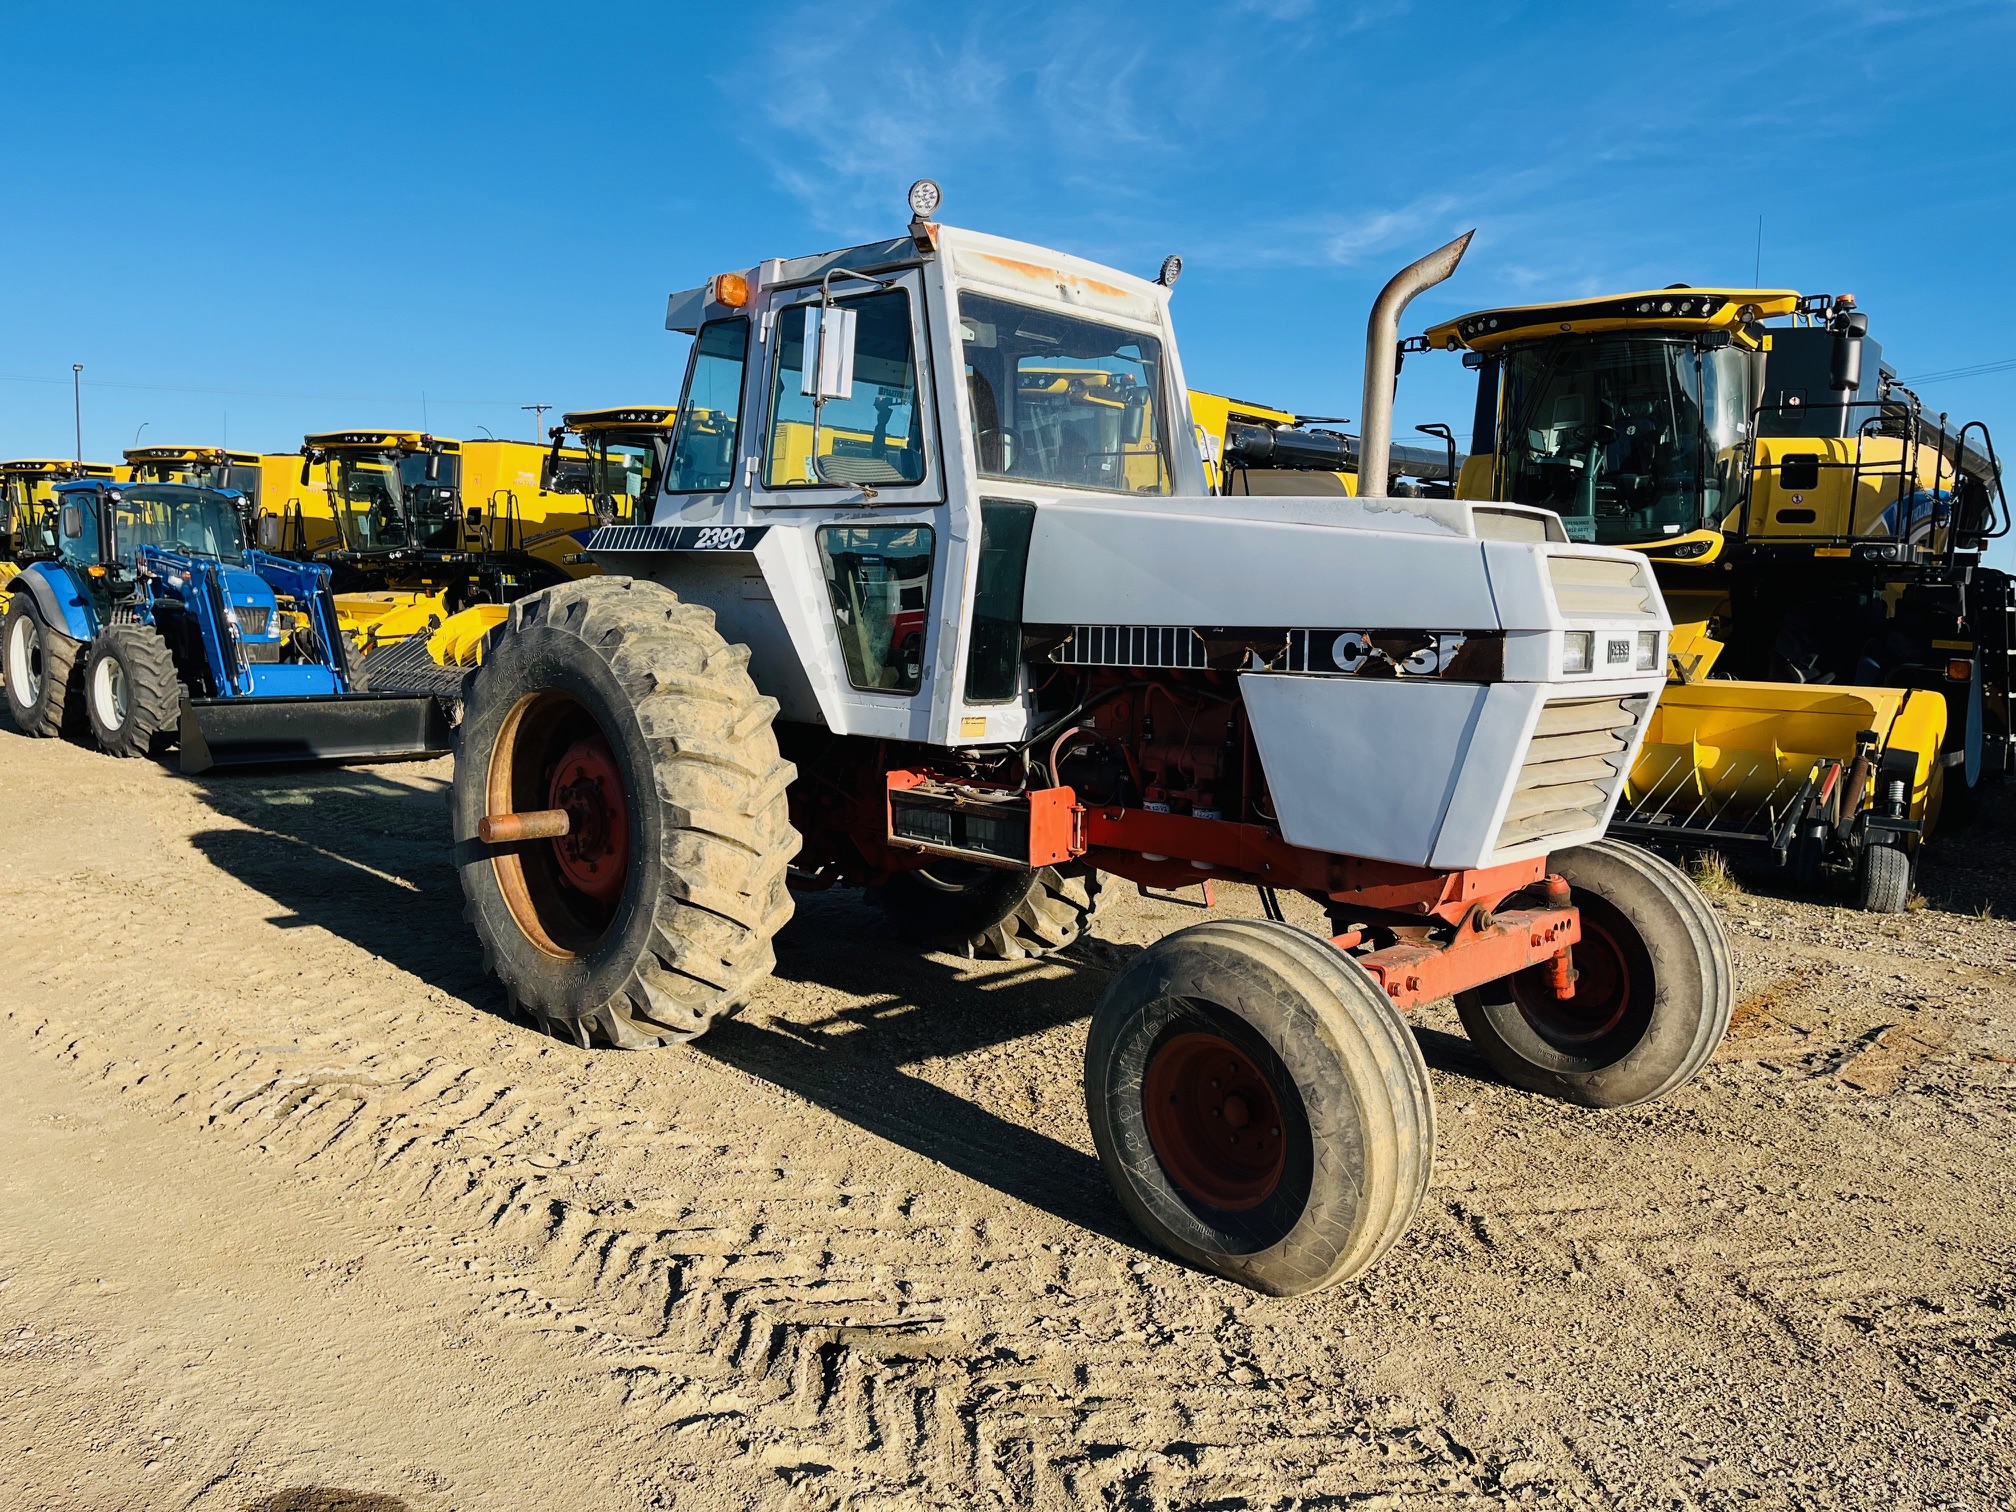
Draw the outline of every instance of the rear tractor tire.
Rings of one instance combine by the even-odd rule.
[[[877,891],[876,900],[907,939],[923,946],[972,957],[1010,960],[1050,955],[1075,943],[1088,931],[1102,902],[1103,878],[1094,868],[1073,864],[1017,871],[955,861],[938,861],[923,869],[898,874]]]
[[[142,625],[116,625],[103,632],[91,645],[83,677],[86,713],[98,745],[108,754],[121,758],[147,757],[173,739],[179,723],[181,687],[169,649],[156,629]]]
[[[15,726],[24,735],[46,739],[80,731],[78,712],[82,643],[44,624],[24,590],[8,594],[9,606],[0,635],[0,670],[4,670],[7,700]]]
[[[1148,946],[1114,977],[1094,1012],[1085,1055],[1085,1095],[1094,1144],[1122,1206],[1147,1237],[1191,1264],[1271,1295],[1297,1295],[1348,1280],[1375,1264],[1398,1240],[1419,1207],[1430,1178],[1435,1140],[1432,1094],[1424,1061],[1403,1016],[1363,969],[1327,942],[1282,922],[1231,918],[1192,925]]]
[[[1581,915],[1582,937],[1572,953],[1578,977],[1574,998],[1556,998],[1540,966],[1456,995],[1456,1007],[1467,1034],[1496,1071],[1514,1086],[1590,1107],[1616,1108],[1654,1101],[1686,1082],[1707,1061],[1727,1030],[1733,1005],[1733,964],[1725,937],[1710,907],[1681,871],[1652,853],[1618,841],[1603,840],[1551,856],[1548,866],[1566,880]]]
[[[577,1044],[640,1048],[692,1039],[744,1004],[774,968],[773,937],[793,911],[785,874],[800,842],[788,819],[786,792],[795,769],[780,757],[772,726],[778,705],[758,692],[748,673],[748,648],[725,642],[707,611],[650,582],[596,576],[521,598],[467,686],[457,740],[453,803],[457,865],[471,920],[513,1007],[556,1036]],[[569,833],[559,838],[487,844],[477,834],[484,816],[553,809],[569,813]]]

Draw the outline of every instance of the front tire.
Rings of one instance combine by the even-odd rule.
[[[53,738],[77,727],[75,695],[83,644],[45,625],[33,609],[25,590],[9,593],[10,603],[0,637],[0,654],[4,659],[7,700],[16,729],[30,737]]]
[[[467,685],[457,743],[453,806],[458,868],[470,918],[513,1006],[553,1034],[577,1044],[640,1048],[693,1038],[746,1002],[775,966],[771,939],[793,911],[785,871],[800,842],[788,819],[785,794],[795,769],[780,757],[772,727],[777,703],[759,694],[747,671],[748,649],[724,641],[710,613],[649,582],[597,576],[529,596],[511,605],[509,623]],[[570,834],[560,839],[489,845],[478,839],[478,823],[487,816],[554,808],[570,813]]]
[[[1653,1101],[1674,1090],[1699,1070],[1725,1035],[1733,1005],[1733,962],[1719,923],[1698,890],[1672,864],[1637,847],[1609,839],[1551,856],[1549,866],[1567,881],[1582,918],[1582,942],[1575,946],[1576,995],[1564,1001],[1552,994],[1545,967],[1535,967],[1455,996],[1464,1030],[1495,1070],[1513,1085],[1588,1107],[1613,1108]]]
[[[879,889],[875,898],[904,937],[919,945],[972,957],[1009,960],[1046,956],[1069,947],[1088,931],[1102,901],[1103,881],[1096,869],[1075,864],[1016,871],[955,861],[937,861],[925,868],[897,874]]]
[[[1902,913],[1907,908],[1911,893],[1914,867],[1912,856],[1900,847],[1866,842],[1861,848],[1857,868],[1858,905],[1864,911],[1882,914]]]
[[[83,676],[86,714],[98,745],[108,754],[123,758],[144,757],[153,753],[178,728],[181,689],[171,653],[157,631],[145,625],[116,625],[105,631],[91,646]]]
[[[1121,1203],[1138,1227],[1156,1243],[1194,1265],[1271,1295],[1296,1295],[1345,1281],[1372,1266],[1398,1241],[1422,1201],[1431,1171],[1435,1138],[1432,1096],[1425,1064],[1406,1022],[1368,974],[1330,944],[1284,923],[1245,919],[1208,921],[1168,935],[1136,956],[1110,983],[1093,1016],[1085,1057],[1085,1096],[1095,1146]]]

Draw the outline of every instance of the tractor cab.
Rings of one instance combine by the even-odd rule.
[[[542,485],[551,492],[582,494],[592,501],[599,525],[629,524],[650,514],[665,476],[678,411],[675,406],[628,406],[566,413],[562,425],[550,429],[551,447],[542,470]],[[569,433],[579,439],[579,450],[563,446]]]
[[[81,478],[113,479],[117,470],[109,464],[75,462],[67,459],[19,459],[0,462],[0,562],[22,563],[56,556],[58,548],[55,490],[60,483]]]
[[[172,483],[237,491],[256,507],[261,495],[260,457],[256,454],[209,447],[163,445],[128,449],[124,455],[134,483]]]

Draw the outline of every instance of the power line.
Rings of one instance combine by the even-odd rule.
[[[420,401],[420,396],[412,394],[394,396],[325,394],[267,390],[250,390],[172,385],[115,382],[95,380],[89,386],[101,389],[117,389],[138,391],[350,403],[410,404]],[[424,399],[427,404],[438,405],[490,407],[514,407],[517,402],[512,400],[454,399],[443,400],[430,395]],[[53,385],[60,385],[61,379],[22,375],[0,374],[0,381]]]
[[[2013,358],[1966,367],[1929,373],[1897,380],[1909,386],[1921,386],[1925,384],[1986,375],[2016,369],[2016,358]]]

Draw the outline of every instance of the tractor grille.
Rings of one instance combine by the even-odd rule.
[[[267,634],[270,610],[265,606],[241,606],[235,608],[235,614],[242,633],[249,636],[263,637]]]
[[[1547,560],[1549,578],[1559,610],[1568,617],[1642,617],[1651,615],[1651,588],[1642,562],[1567,555],[1550,555]]]
[[[1064,644],[1051,654],[1051,661],[1064,665],[1183,669],[1208,667],[1206,644],[1194,629],[1185,627],[1127,626],[1077,626]]]
[[[1645,717],[1648,699],[1642,696],[1556,700],[1543,707],[1497,838],[1497,848],[1528,844],[1588,829],[1600,823],[1605,810],[1625,775],[1625,757],[1639,722]]]

